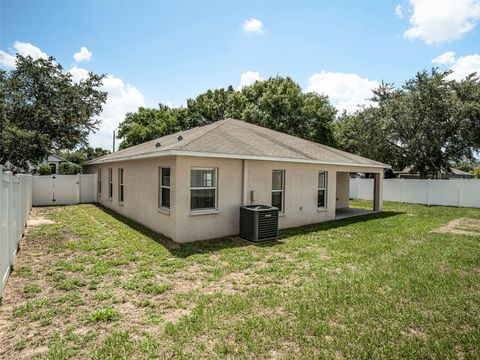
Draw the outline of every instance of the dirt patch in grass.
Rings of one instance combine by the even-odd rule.
[[[31,212],[27,221],[27,227],[28,225],[27,231],[32,229],[30,228],[33,227],[47,224],[52,224],[56,223],[53,220],[49,219],[44,216],[45,210],[42,210],[42,208],[32,208]]]
[[[461,219],[456,219],[449,222],[445,225],[431,232],[438,233],[446,233],[462,235],[467,235],[480,236],[480,219],[460,218]]]

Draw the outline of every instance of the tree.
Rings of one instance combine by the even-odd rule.
[[[400,148],[392,140],[392,136],[393,130],[390,123],[385,116],[382,116],[380,108],[370,107],[362,110],[358,110],[352,114],[342,113],[337,120],[334,132],[338,147],[346,151],[391,165],[395,168],[401,168],[402,165],[398,163],[401,157],[400,152]]]
[[[182,109],[171,109],[167,106],[160,104],[158,109],[149,109],[140,107],[136,113],[128,113],[124,121],[120,123],[117,138],[124,138],[124,139],[118,148],[123,149],[135,145],[172,133],[182,130],[187,126],[181,126],[179,120],[179,115]]]
[[[66,162],[61,162],[59,168],[59,174],[64,175],[73,175],[80,174],[82,171],[82,167],[79,165],[74,163]]]
[[[86,144],[89,133],[97,128],[100,121],[95,117],[101,113],[102,105],[106,100],[107,94],[99,90],[103,77],[90,73],[87,78],[77,83],[73,82],[71,74],[64,72],[62,66],[55,62],[54,58],[34,60],[30,57],[16,56],[16,68],[8,73],[0,69],[0,165],[8,161],[14,169],[27,171],[29,163],[37,163],[48,156],[52,152],[74,148],[80,144]]]
[[[106,155],[111,153],[111,151],[98,147],[94,148],[89,146],[87,146],[80,149],[80,151],[84,153],[86,157],[86,161],[87,161]]]
[[[79,165],[83,164],[86,160],[86,156],[82,151],[78,150],[75,151],[62,153],[62,156],[68,161]]]
[[[49,165],[47,164],[40,164],[37,168],[37,173],[40,175],[51,175],[51,169]]]
[[[257,81],[253,84],[245,87],[237,94],[238,100],[232,102],[236,106],[231,106],[234,116],[241,120],[299,137],[329,145],[333,144],[333,138],[332,125],[335,118],[336,110],[329,102],[327,97],[312,93],[303,93],[301,87],[290,78],[275,77],[264,81]]]
[[[263,81],[258,81],[237,91],[231,86],[225,89],[210,90],[199,95],[194,99],[187,99],[187,108],[172,108],[162,105],[157,109],[139,108],[137,112],[128,114],[119,127],[118,138],[123,138],[120,148],[124,148],[142,143],[178,131],[228,118],[235,118],[306,139],[326,144],[333,144],[334,140],[332,128],[336,112],[334,108],[329,102],[327,97],[318,95],[314,93],[303,93],[299,85],[289,78],[276,77]]]
[[[183,124],[185,128],[206,124],[227,118],[232,117],[234,113],[233,103],[232,99],[236,94],[236,92],[232,86],[228,86],[227,89],[222,88],[208,91],[199,95],[194,99],[187,99],[188,120]]]
[[[423,177],[436,177],[440,171],[450,171],[452,164],[463,161],[473,160],[475,151],[480,147],[480,136],[478,132],[480,128],[480,83],[478,77],[472,75],[461,81],[449,80],[450,71],[442,72],[435,68],[430,72],[424,71],[417,73],[415,77],[406,81],[404,85],[398,89],[389,84],[382,84],[374,91],[373,100],[377,105],[363,109],[350,116],[346,115],[337,122],[336,138],[342,148],[391,164],[399,171],[409,166],[412,172],[418,173]]]
[[[87,146],[74,151],[68,152],[70,151],[62,152],[59,154],[68,161],[81,165],[85,162],[105,155],[110,153],[110,151],[103,149],[99,147],[95,148]]]

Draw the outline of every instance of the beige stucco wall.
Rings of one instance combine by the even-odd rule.
[[[334,219],[335,215],[335,172],[333,167],[313,164],[305,164],[285,162],[259,161],[254,161],[248,160],[248,191],[255,190],[257,193],[257,200],[252,204],[271,204],[272,178],[272,170],[285,170],[285,176],[284,213],[280,215],[279,224],[279,228],[286,228],[304,225]],[[318,171],[327,171],[327,205],[326,209],[317,209]]]
[[[232,159],[205,158],[195,157],[177,157],[176,172],[177,186],[176,209],[176,233],[175,240],[179,242],[189,242],[204,239],[209,239],[223,237],[230,235],[238,234],[239,230],[239,207],[242,201],[242,189],[243,173],[242,160]],[[190,171],[192,167],[216,167],[218,172],[217,196],[218,212],[190,212]]]
[[[285,170],[285,210],[278,221],[281,229],[331,220],[335,219],[335,209],[340,206],[348,205],[349,183],[348,172],[366,172],[383,173],[383,169],[358,167],[282,162],[178,156],[174,157],[126,161],[101,165],[102,169],[102,193],[98,199],[100,203],[161,233],[178,242],[188,242],[223,237],[239,233],[239,206],[250,203],[250,192],[255,189],[257,198],[252,204],[271,204],[272,169]],[[190,212],[190,171],[192,167],[214,167],[218,169],[217,201],[217,210],[205,213]],[[170,214],[158,211],[158,167],[171,167],[171,205]],[[317,191],[318,171],[327,171],[327,209],[317,209]],[[124,168],[125,186],[125,200],[122,206],[118,201],[118,167]],[[113,168],[113,198],[107,200],[108,178],[108,168]],[[93,173],[97,171],[98,165],[89,165],[86,172]]]
[[[173,239],[175,235],[175,183],[175,168],[176,164],[175,157],[164,157],[166,158],[145,159],[141,160],[117,162],[98,165],[91,165],[86,167],[87,173],[97,173],[98,166],[102,168],[102,193],[97,196],[98,202],[103,205],[152,229],[168,237]],[[170,213],[158,210],[158,167],[171,167],[171,206]],[[118,189],[118,168],[124,168],[124,200],[123,204],[119,204]],[[108,198],[108,169],[113,168],[113,195],[111,199]]]
[[[350,173],[342,172],[337,172],[336,181],[336,208],[339,209],[344,208],[348,208],[349,206],[350,179]]]

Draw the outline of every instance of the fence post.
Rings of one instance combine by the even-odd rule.
[[[431,179],[427,179],[427,206],[430,206],[430,201],[431,195],[430,197],[431,185]]]
[[[359,199],[359,178],[357,178],[359,177],[355,178],[355,198],[358,199]]]
[[[11,249],[12,239],[14,236],[14,231],[16,231],[13,226],[13,215],[14,217],[13,210],[13,175],[11,171],[6,172],[8,179],[8,191],[7,214],[7,247],[10,269],[13,265],[14,251],[15,250]]]
[[[81,187],[80,183],[81,179],[80,178],[80,174],[76,174],[76,186],[77,192],[76,197],[77,197],[76,201],[78,205],[79,204],[81,199]]]
[[[21,177],[17,174],[14,178],[18,181],[17,202],[17,209],[16,207],[17,217],[17,244],[19,243],[19,239],[20,239],[22,235],[21,232],[22,232],[21,225],[22,220],[21,219],[21,215],[22,209],[21,211],[22,197],[22,181]]]
[[[460,207],[461,201],[461,180],[456,180],[457,184],[457,206]]]
[[[0,165],[0,240],[0,247],[3,239],[3,226],[2,228],[3,221],[2,221],[4,213],[3,215],[3,166]],[[1,297],[1,292],[0,295]]]
[[[403,203],[404,203],[403,196],[403,183],[404,179],[402,178],[400,178],[400,202]]]

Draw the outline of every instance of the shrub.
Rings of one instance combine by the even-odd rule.
[[[476,178],[480,179],[480,168],[477,168],[473,170],[473,173]]]
[[[68,162],[64,162],[60,164],[59,170],[59,174],[64,175],[74,175],[79,174],[82,172],[82,168],[80,165]]]
[[[37,167],[37,171],[39,175],[51,175],[51,169],[49,165],[47,164],[41,164]]]

